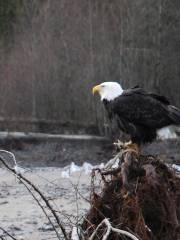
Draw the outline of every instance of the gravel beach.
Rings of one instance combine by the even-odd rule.
[[[42,211],[33,198],[19,181],[9,172],[5,169],[0,169],[0,227],[3,227],[7,231],[15,236],[19,239],[34,240],[56,239],[56,236],[52,228]],[[66,215],[72,215],[71,220],[75,222],[77,215],[80,217],[88,210],[89,206],[88,202],[79,196],[81,195],[86,198],[89,198],[90,176],[79,171],[71,174],[70,178],[61,178],[62,169],[46,167],[47,168],[37,168],[31,169],[31,172],[24,173],[24,176],[33,182],[44,193],[46,197],[51,199],[51,203],[57,211],[61,211],[60,218],[67,223]],[[78,190],[80,195],[76,193],[74,186],[78,186]],[[3,235],[1,231],[1,236]]]
[[[25,169],[23,175],[33,182],[45,195],[50,201],[65,224],[71,221],[71,227],[77,220],[77,214],[80,218],[86,213],[89,208],[89,203],[84,199],[89,198],[90,190],[90,175],[83,170],[71,173],[69,178],[62,177],[63,168],[73,162],[81,167],[85,161],[95,165],[108,161],[115,152],[111,142],[107,141],[87,140],[68,140],[54,141],[44,140],[39,141],[35,139],[22,140],[22,139],[5,138],[0,140],[1,149],[9,150],[13,152],[19,165]],[[33,198],[18,180],[0,164],[0,226],[10,233],[17,237],[17,239],[34,240],[57,239],[56,235],[44,214]],[[177,139],[156,142],[142,149],[143,153],[150,154],[158,154],[162,160],[172,163],[179,163],[180,155],[180,141]],[[3,154],[8,164],[12,165],[12,159],[7,155]],[[74,185],[78,186],[78,190],[80,194],[77,194]],[[0,230],[0,236],[3,236],[3,232]]]

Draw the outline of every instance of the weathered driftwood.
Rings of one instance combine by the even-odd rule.
[[[112,169],[95,171],[94,175],[99,173],[104,183],[103,186],[102,191],[99,195],[95,192],[94,187],[92,187],[91,198],[91,207],[82,225],[82,227],[86,234],[87,240],[91,236],[96,228],[96,235],[93,235],[93,239],[102,239],[108,228],[100,223],[105,219],[109,219],[112,227],[125,230],[133,233],[138,239],[147,240],[176,240],[180,239],[180,229],[179,225],[180,217],[180,179],[174,171],[168,167],[155,156],[147,156],[139,155],[132,151],[125,151],[121,155],[121,163],[118,168]],[[108,240],[131,239],[115,232],[111,231],[108,236]]]

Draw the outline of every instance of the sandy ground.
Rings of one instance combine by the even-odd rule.
[[[61,177],[62,168],[73,161],[80,166],[85,162],[89,162],[94,165],[98,164],[102,162],[106,162],[111,158],[114,151],[112,144],[108,142],[76,140],[76,141],[63,140],[59,141],[38,141],[33,139],[29,140],[7,139],[0,139],[0,143],[1,149],[11,150],[16,156],[18,163],[22,166],[32,170],[23,174],[38,186],[44,193],[48,197],[52,199],[51,203],[54,204],[55,209],[61,212],[61,219],[66,222],[68,217],[63,214],[72,214],[76,217],[85,214],[89,207],[88,202],[76,194],[73,184],[78,184],[79,192],[88,199],[90,190],[90,176],[82,172],[77,172],[71,175],[69,179]],[[22,184],[20,184],[14,176],[0,165],[0,226],[14,235],[19,239],[30,240],[58,239],[48,222],[42,211],[35,201]],[[166,161],[172,163],[180,163],[180,139],[175,140],[159,141],[144,147],[143,152],[147,154],[157,154]],[[75,222],[77,218],[70,218]],[[0,237],[3,236],[0,230]],[[8,163],[12,162],[9,158]]]
[[[56,235],[49,224],[47,219],[40,208],[32,197],[27,191],[23,185],[19,183],[17,179],[11,173],[4,169],[0,169],[0,226],[8,231],[19,239],[34,240],[57,239]],[[24,175],[39,187],[47,197],[53,198],[51,202],[55,209],[63,213],[59,215],[65,222],[67,219],[64,214],[72,214],[76,217],[77,215],[81,216],[89,209],[89,203],[77,194],[73,185],[78,185],[79,192],[85,197],[89,198],[90,176],[81,172],[72,173],[70,178],[61,178],[61,168],[52,168],[48,167],[46,168],[33,168],[31,172],[24,173]],[[72,218],[73,221],[76,222],[76,218]]]

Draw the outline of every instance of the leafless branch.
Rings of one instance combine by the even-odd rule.
[[[69,239],[67,235],[66,231],[63,225],[62,225],[60,220],[57,214],[56,215],[56,211],[54,210],[49,202],[42,192],[29,180],[19,173],[17,173],[15,169],[17,168],[12,168],[6,163],[6,162],[2,156],[0,156],[0,162],[2,162],[5,167],[17,177],[19,178],[17,179],[20,179],[26,183],[30,186],[31,186],[34,191],[39,194],[41,198],[44,202],[46,205],[46,206],[50,211],[54,217],[56,221],[62,232],[65,239],[66,240],[68,240]],[[16,167],[16,165],[14,166]]]
[[[112,227],[112,226],[108,219],[106,217],[97,227],[90,237],[89,240],[93,240],[96,235],[98,230],[102,225],[106,225],[107,229],[105,234],[102,239],[103,240],[107,240],[111,232],[114,232],[118,234],[118,235],[122,235],[121,234],[129,237],[133,240],[140,240],[137,237],[132,234],[128,232],[127,231]]]
[[[3,228],[1,226],[0,229],[2,231],[8,236],[12,239],[14,240],[18,240],[14,237]],[[3,238],[2,237],[2,239],[3,239]]]
[[[59,234],[55,226],[51,220],[42,204],[40,202],[35,195],[24,181],[18,176],[17,177],[19,180],[25,187],[33,197],[39,206],[40,207],[47,218],[52,226],[58,238],[59,239],[60,239]]]

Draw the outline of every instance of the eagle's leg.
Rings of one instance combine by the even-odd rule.
[[[134,153],[139,154],[140,150],[140,148],[138,144],[131,141],[131,140],[127,142],[122,142],[119,140],[115,143],[114,143],[118,148],[126,151],[127,152],[136,152]]]
[[[129,142],[125,142],[124,145],[124,149],[126,150],[130,150],[131,152],[131,150],[137,153],[138,155],[140,151],[140,148],[138,144],[136,143],[134,143],[130,140]]]

